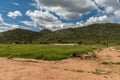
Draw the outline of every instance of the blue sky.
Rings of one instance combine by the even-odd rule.
[[[56,30],[68,28],[82,27],[83,26],[99,23],[120,23],[120,5],[119,0],[0,0],[0,32],[1,32],[17,28],[28,29],[34,31],[39,31],[43,29],[47,29],[55,31]]]

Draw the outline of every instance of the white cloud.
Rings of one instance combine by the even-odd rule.
[[[83,22],[84,21],[78,22],[76,24],[77,27],[81,27],[93,24],[102,23],[106,23],[110,22],[109,18],[105,15],[104,16],[92,17],[90,17],[87,21]]]
[[[5,32],[3,31],[11,30],[17,28],[21,27],[19,25],[6,23],[2,17],[2,14],[0,14],[0,32]]]
[[[49,11],[55,12],[62,17],[66,19],[69,19],[78,18],[82,16],[82,14],[87,13],[93,10],[97,10],[98,9],[94,2],[90,0],[50,0],[52,1],[46,0],[35,0],[37,3],[37,8],[42,8]]]
[[[110,7],[110,6],[114,8],[119,9],[119,5],[120,7],[118,0],[95,0],[98,5],[105,7],[107,6]]]
[[[52,22],[57,20],[57,18],[55,17],[47,11],[46,12],[42,12],[37,10],[33,11],[28,11],[27,10],[26,15],[30,16],[31,19],[35,21],[43,20],[47,21]]]
[[[54,26],[58,24],[55,23],[59,23],[59,20],[47,11],[46,12],[42,12],[37,10],[33,11],[28,11],[27,10],[26,15],[28,15],[34,23],[34,26],[40,26],[42,28],[52,28],[54,23]]]
[[[4,21],[1,14],[0,15],[0,23],[2,23]]]
[[[19,16],[22,16],[22,13],[19,11],[13,11],[15,12],[10,12],[6,15],[9,17],[13,18],[14,19]]]
[[[31,26],[34,27],[34,22],[32,21],[20,21],[20,23],[22,23],[27,26]]]
[[[13,24],[11,25],[11,29],[14,29],[19,28],[19,25]]]
[[[38,7],[36,5],[38,4],[35,3],[29,3],[29,5],[33,7]]]
[[[115,10],[114,15],[120,18],[120,10],[116,11]]]
[[[81,27],[85,26],[85,23],[81,21],[82,22],[77,22],[76,25],[76,27]]]
[[[51,30],[66,29],[64,28],[75,27],[79,27],[88,25],[92,24],[101,23],[116,22],[117,24],[120,20],[119,18],[120,16],[120,2],[117,0],[33,0],[37,3],[31,3],[30,5],[35,7],[39,10],[30,11],[29,9],[25,14],[31,18],[31,21],[22,21],[20,22],[28,26],[37,26],[41,28],[46,28]],[[94,15],[86,20],[87,21],[79,21],[75,23],[77,24],[70,23],[66,23],[62,22],[62,21],[52,14],[49,12],[55,12],[61,19],[72,20],[74,19],[83,17],[83,14],[87,14],[86,15],[92,11],[95,10],[96,10],[96,15]]]
[[[107,12],[111,11],[110,12],[117,10],[119,10],[120,8],[120,2],[119,4],[118,0],[95,0],[98,5],[105,8],[106,12],[109,11]]]
[[[11,4],[18,6],[20,6],[20,4],[15,2],[11,2]]]
[[[86,22],[87,25],[91,24],[100,23],[107,23],[108,22],[108,18],[105,14],[105,16],[94,17],[90,17]]]
[[[105,10],[100,10],[104,12],[104,15],[108,15],[109,21],[109,22],[114,23],[120,23],[120,1],[118,0],[95,0],[98,5],[105,8],[103,9]]]
[[[54,16],[49,12],[48,11],[42,12],[38,10],[34,10],[36,11],[28,11],[27,10],[26,15],[30,17],[33,22],[35,27],[37,26],[43,29],[45,28],[46,29],[55,30],[62,29],[70,27],[74,26],[73,25],[72,23],[63,23],[58,19],[56,19],[58,18]],[[30,21],[21,21],[22,23],[26,25],[33,26]]]
[[[107,14],[112,13],[114,12],[114,11],[113,7],[106,7],[106,13],[109,13]]]
[[[0,24],[0,32],[2,32],[14,29],[19,28],[20,28],[20,26],[15,24],[11,24],[3,22],[4,23]]]

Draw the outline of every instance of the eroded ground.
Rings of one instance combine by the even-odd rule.
[[[95,51],[95,54],[96,52],[98,58],[97,59],[87,60],[81,60],[77,58],[62,60],[64,61],[41,61],[43,60],[38,61],[34,60],[18,59],[18,58],[13,60],[9,60],[5,58],[0,58],[0,80],[120,80],[120,63],[119,65],[120,59],[120,51],[116,50],[112,48],[106,48],[101,51]]]

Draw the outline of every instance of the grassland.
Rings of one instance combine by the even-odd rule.
[[[72,53],[74,52],[78,52],[82,54],[83,53],[91,52],[99,47],[96,46],[86,45],[70,46],[60,46],[48,45],[32,44],[13,44],[15,45],[11,44],[0,44],[0,57],[7,57],[11,55],[15,57],[24,58],[32,58],[36,59],[49,60],[60,60],[68,58],[70,58]]]

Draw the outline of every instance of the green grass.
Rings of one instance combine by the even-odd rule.
[[[111,62],[102,62],[102,64],[107,65],[109,65],[113,63]]]
[[[92,71],[92,74],[101,75],[108,75],[112,72],[110,71],[108,71],[97,69],[94,70],[96,71]]]
[[[72,70],[75,72],[85,72],[82,70]]]
[[[10,55],[15,56],[13,57],[27,58],[39,59],[46,60],[59,60],[66,59],[71,57],[71,53],[75,51],[76,51],[82,54],[83,53],[91,52],[99,47],[97,46],[84,45],[72,46],[57,46],[49,45],[33,44],[13,44],[15,45],[9,44],[0,44],[0,57],[8,57]]]
[[[102,64],[107,65],[113,64],[118,65],[120,65],[120,62],[102,62]]]

